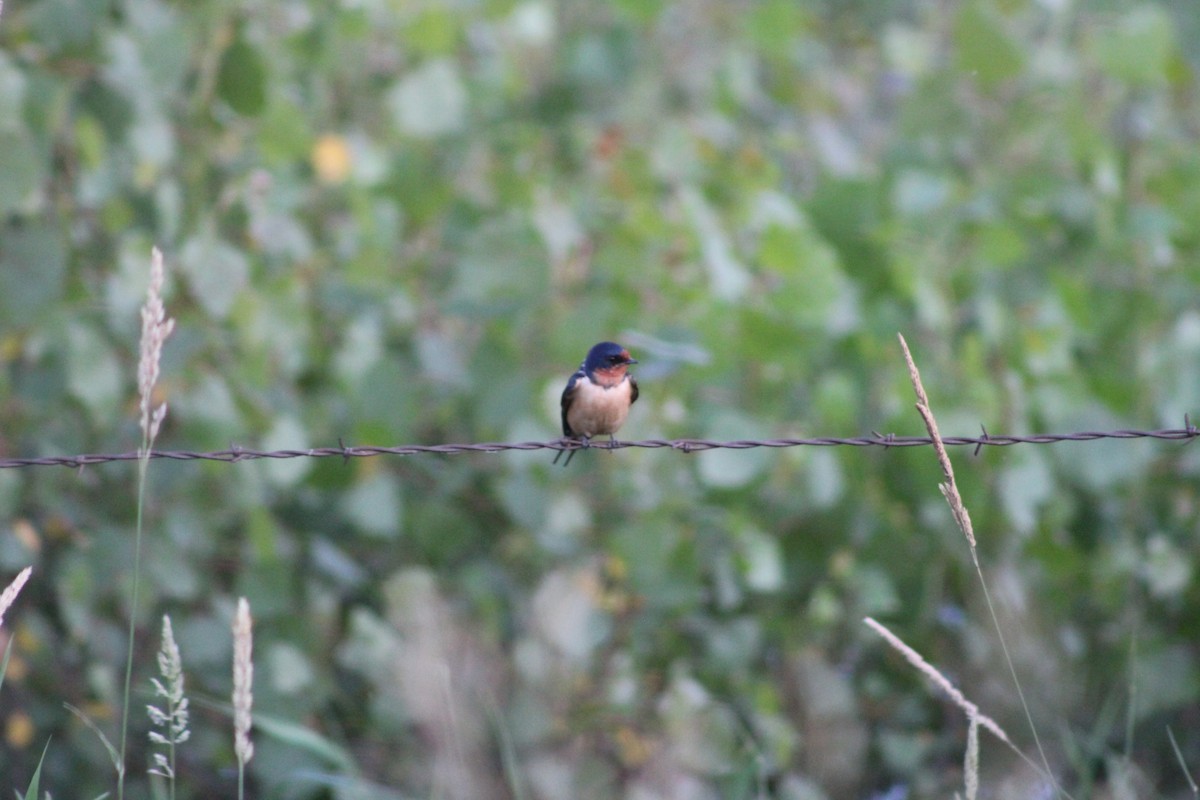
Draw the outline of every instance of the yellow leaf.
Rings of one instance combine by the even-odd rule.
[[[8,744],[15,749],[24,749],[31,743],[35,732],[31,717],[26,713],[18,711],[10,715],[7,721],[5,733],[5,738]]]
[[[351,165],[351,153],[344,137],[334,134],[325,134],[318,139],[313,148],[311,156],[311,160],[318,179],[323,183],[330,184],[336,184],[345,181],[349,173]]]

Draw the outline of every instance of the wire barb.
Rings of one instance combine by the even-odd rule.
[[[370,446],[350,447],[339,438],[338,446],[300,450],[258,451],[232,444],[227,450],[211,452],[151,450],[149,458],[182,461],[202,460],[234,463],[246,460],[339,457],[345,459],[392,455],[452,455],[465,453],[550,450],[572,453],[590,446],[591,442],[562,438],[541,442],[496,442],[428,445]],[[928,446],[932,443],[928,436],[900,436],[872,431],[869,436],[851,437],[829,437],[720,441],[693,439],[622,441],[609,443],[606,449],[613,450],[629,448],[670,449],[688,454],[717,449],[785,448],[806,446],[819,447],[878,447],[885,448]],[[1021,444],[1048,444],[1064,442],[1083,442],[1111,439],[1153,439],[1171,441],[1189,441],[1200,438],[1200,429],[1185,416],[1183,429],[1145,430],[1085,431],[1075,433],[1014,435],[990,434],[982,425],[982,435],[974,437],[942,437],[946,446],[973,446],[977,455],[985,447],[1005,447]],[[122,461],[136,461],[140,456],[136,451],[116,454],[91,454],[21,458],[0,458],[0,470],[39,466],[61,466],[82,470],[85,466]]]
[[[985,426],[981,422],[980,426],[982,433],[980,442],[976,444],[973,454],[974,456],[978,456],[982,448],[986,442],[990,441],[989,435]]]

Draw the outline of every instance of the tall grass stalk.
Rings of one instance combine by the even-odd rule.
[[[1051,783],[1056,795],[1065,795],[1064,791],[1053,775],[1008,648],[978,557],[975,537],[971,520],[956,483],[953,468],[941,437],[917,368],[903,335],[898,334],[899,339],[917,399],[916,408],[922,416],[946,481],[938,485],[950,508],[955,521],[967,540],[973,564],[979,578],[984,598],[997,633],[999,644],[1025,714],[1047,778]]]
[[[0,594],[0,627],[2,627],[5,614],[11,606],[27,581],[32,571],[32,566],[24,568]]]
[[[254,748],[249,736],[252,723],[252,689],[253,673],[252,650],[252,623],[248,601],[243,596],[238,603],[232,627],[234,648],[233,663],[233,682],[232,703],[234,715],[235,752],[238,762],[238,799],[243,800],[245,767],[252,757]]]
[[[139,453],[136,527],[128,636],[127,660],[124,685],[118,772],[118,800],[123,800],[133,660],[140,587],[140,567],[146,485],[150,451],[167,410],[165,401],[152,409],[153,392],[159,376],[162,346],[174,327],[174,320],[166,318],[162,298],[164,274],[162,253],[155,246],[152,250],[151,274],[146,301],[141,310],[142,323],[138,377],[142,439]]]
[[[190,736],[189,724],[189,704],[184,692],[184,679],[180,652],[174,637],[169,616],[163,615],[162,639],[158,656],[158,665],[162,680],[151,678],[157,696],[163,698],[165,709],[149,704],[147,710],[153,725],[160,730],[150,730],[149,737],[152,743],[166,747],[168,753],[154,753],[154,766],[149,769],[150,774],[159,775],[167,781],[169,800],[174,800],[176,793],[176,746],[187,741]]]
[[[0,627],[2,627],[4,616],[13,603],[29,577],[32,567],[25,567],[0,594]],[[0,685],[2,685],[5,677],[13,646],[13,639],[10,635],[0,658]]]
[[[31,574],[32,567],[25,567],[0,594],[0,627],[3,627],[3,618],[16,599]],[[41,771],[50,742],[48,738],[43,751],[24,795],[14,789],[16,796],[19,800],[38,800]],[[0,659],[0,684],[2,684],[7,670],[12,650],[13,640],[10,636]]]
[[[1171,728],[1167,726],[1167,731],[1168,737],[1181,769],[1186,779],[1192,793],[1195,797],[1200,798],[1200,787],[1192,777],[1186,761],[1178,744]]]

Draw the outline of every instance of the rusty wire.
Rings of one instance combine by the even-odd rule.
[[[572,439],[557,439],[543,442],[497,442],[458,444],[379,446],[352,446],[341,443],[336,447],[263,451],[234,446],[226,450],[211,452],[174,451],[151,451],[150,458],[183,461],[196,460],[226,462],[266,459],[316,458],[339,457],[343,459],[389,455],[403,456],[433,454],[494,453],[507,451],[564,450],[585,449],[589,445]],[[691,453],[722,449],[781,448],[808,446],[821,447],[841,446],[894,448],[931,445],[931,439],[923,436],[903,436],[873,432],[869,436],[851,437],[784,438],[723,441],[691,439],[596,442],[590,447],[603,450],[633,448],[668,449]],[[984,447],[1004,447],[1020,444],[1040,444],[1119,439],[1153,439],[1175,441],[1188,441],[1200,437],[1200,430],[1185,416],[1185,428],[1148,431],[1140,430],[1088,431],[1059,434],[1002,435],[990,434],[985,429],[976,437],[942,437],[946,446],[973,446],[976,454]],[[62,466],[75,468],[120,461],[135,461],[141,456],[137,451],[117,454],[96,454],[19,458],[0,458],[0,469],[40,466]]]

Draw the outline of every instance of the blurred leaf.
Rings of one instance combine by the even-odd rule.
[[[904,775],[916,775],[919,767],[929,756],[931,741],[921,732],[916,733],[905,731],[889,730],[882,733],[879,740],[881,755],[887,762],[892,770]]]
[[[786,0],[766,0],[749,7],[744,15],[739,15],[749,40],[758,50],[775,57],[786,57],[790,55],[799,38],[806,33],[807,11],[802,5]]]
[[[982,226],[976,231],[977,246],[979,255],[990,266],[1001,268],[1011,266],[1024,260],[1028,256],[1029,248],[1020,230],[1009,224],[999,222]]]
[[[731,489],[744,486],[760,475],[768,466],[773,456],[770,452],[761,448],[751,449],[717,449],[704,452],[698,459],[697,470],[702,481],[715,488]],[[720,411],[706,428],[705,438],[717,440],[761,439],[766,433],[757,420],[735,411]]]
[[[242,418],[231,390],[226,381],[219,375],[207,374],[193,377],[193,382],[188,384],[186,390],[171,398],[171,415],[188,423],[196,422],[211,426],[214,430],[224,433],[231,434],[238,429]]]
[[[677,670],[662,700],[661,712],[673,757],[689,769],[701,774],[714,775],[727,773],[733,765],[733,754],[736,747],[736,719],[726,707],[715,702],[701,684],[690,676]]]
[[[807,456],[807,499],[817,508],[829,508],[843,498],[847,490],[847,483],[839,456],[830,448],[818,448]]]
[[[306,114],[303,107],[279,97],[273,97],[258,121],[261,136],[259,140],[267,164],[290,164],[304,155],[309,153],[313,143],[312,119]]]
[[[411,366],[394,357],[383,359],[365,375],[360,384],[348,393],[354,427],[350,435],[367,439],[357,443],[367,443],[379,436],[389,442],[410,441],[416,436],[423,419],[421,399],[408,389]]]
[[[228,316],[239,294],[249,281],[249,266],[244,252],[233,247],[221,239],[210,229],[206,229],[186,241],[179,254],[180,271],[188,280],[194,297],[210,316],[219,319]]]
[[[526,0],[515,5],[505,20],[504,31],[513,41],[514,46],[519,48],[528,47],[533,48],[544,47],[552,43],[557,33],[557,23],[554,9],[551,4],[542,0]]]
[[[103,130],[95,118],[91,116],[85,115],[77,118],[75,136],[81,162],[85,167],[95,169],[103,166],[103,160],[106,154],[106,144]]]
[[[465,355],[461,349],[461,343],[449,332],[431,329],[418,331],[415,338],[416,352],[422,371],[433,383],[452,386],[463,389],[468,388],[471,382],[465,363]]]
[[[896,211],[904,215],[921,216],[939,210],[949,201],[952,191],[952,186],[947,177],[919,170],[906,170],[897,177],[892,194],[892,203]]]
[[[834,332],[845,332],[854,329],[856,316],[853,303],[848,296],[850,288],[841,274],[836,253],[807,222],[803,221],[790,226],[770,225],[763,234],[759,255],[763,266],[782,274],[782,287],[772,297],[772,304],[798,327],[818,327]]]
[[[155,114],[141,114],[129,132],[129,141],[140,160],[139,167],[144,169],[148,167],[163,167],[170,164],[175,155],[174,150],[176,142],[175,134],[166,118]]]
[[[152,87],[155,94],[168,95],[180,91],[188,77],[191,66],[191,57],[195,42],[187,18],[172,6],[158,4],[145,0],[136,6],[137,13],[129,16],[149,80],[148,88]]]
[[[547,290],[549,276],[542,248],[534,230],[524,219],[501,217],[477,227],[466,236],[454,276],[450,297],[456,301],[455,311],[472,314],[485,313],[496,315],[519,304],[539,302]]]
[[[606,639],[611,627],[609,618],[598,606],[600,585],[598,576],[594,570],[585,568],[576,570],[561,569],[550,573],[540,583],[532,598],[533,625],[542,637],[569,661],[580,665],[586,662],[592,651]]]
[[[1152,537],[1147,544],[1147,555],[1141,570],[1151,595],[1157,598],[1164,599],[1181,595],[1191,583],[1194,570],[1193,564],[1185,552],[1164,536],[1160,534]]]
[[[268,76],[266,67],[256,48],[239,35],[222,54],[217,81],[217,93],[230,107],[243,116],[258,116],[266,106]]]
[[[845,369],[829,372],[822,376],[813,393],[811,425],[820,424],[824,429],[849,431],[854,430],[860,416],[863,398],[861,397],[862,389],[850,371]]]
[[[656,536],[646,536],[640,529],[633,526],[620,527],[611,537],[610,550],[628,574],[628,582],[631,589],[637,592],[649,609],[660,610],[688,606],[698,601],[701,592],[697,582],[700,569],[695,550],[679,528],[659,523]]]
[[[96,420],[113,420],[118,405],[128,390],[132,392],[135,366],[130,364],[128,377],[123,377],[125,369],[113,350],[95,329],[74,322],[66,328],[67,380],[71,392],[90,412]]]
[[[187,662],[184,666],[190,671],[219,667],[224,671],[228,670],[232,652],[232,646],[228,618],[219,617],[209,610],[205,613],[188,615],[180,624],[176,625],[172,616],[178,645],[182,653],[187,653]]]
[[[1055,495],[1056,483],[1044,455],[1035,448],[1027,448],[1023,451],[1013,453],[1005,459],[1005,465],[999,476],[998,485],[1000,499],[1011,525],[1017,533],[1027,535],[1035,529],[1041,507]]]
[[[1165,80],[1169,63],[1176,50],[1175,27],[1168,13],[1157,4],[1143,3],[1135,6],[1116,19],[1097,30],[1092,41],[1092,47],[1101,66],[1111,77],[1137,84],[1149,84]]]
[[[343,774],[352,774],[356,768],[353,758],[345,749],[326,737],[296,722],[261,713],[256,711],[254,715],[254,726],[264,734],[290,746],[297,748],[316,756]]]
[[[309,447],[308,433],[298,419],[289,414],[280,414],[275,419],[271,427],[262,438],[261,447],[267,451],[282,450],[303,450]],[[307,458],[288,458],[286,459],[270,459],[265,462],[260,462],[264,474],[274,485],[282,487],[296,484],[310,471],[313,463]]]
[[[334,360],[334,368],[340,379],[350,386],[355,386],[375,368],[384,355],[383,339],[385,330],[382,321],[377,314],[360,314],[350,322],[341,333],[342,343]]]
[[[643,22],[648,22],[656,20],[661,12],[662,0],[613,0],[612,5],[633,18]]]
[[[53,52],[82,45],[89,41],[107,12],[107,4],[88,0],[48,0],[31,6],[30,25],[36,41]]]
[[[404,133],[423,138],[453,133],[461,129],[466,121],[468,97],[454,62],[448,59],[436,59],[430,61],[398,82],[388,95],[388,104],[398,128]]]
[[[299,646],[284,642],[273,642],[268,646],[263,661],[267,668],[271,689],[285,695],[298,695],[304,692],[313,690],[316,676],[313,666]]]
[[[919,77],[929,72],[936,64],[936,38],[927,31],[900,23],[894,23],[886,30],[883,42],[884,48],[893,67],[911,78]]]
[[[0,132],[20,134],[23,129],[23,108],[26,97],[27,80],[23,71],[13,64],[6,53],[0,51]]]
[[[419,55],[423,57],[452,56],[460,42],[460,24],[453,8],[436,6],[420,11],[412,22],[408,24],[405,33],[405,38]]]
[[[1003,19],[981,0],[962,5],[955,19],[954,35],[957,68],[977,79],[984,87],[992,87],[1004,80],[1017,76],[1023,67],[1024,55],[1018,45],[1006,31]]]
[[[77,91],[80,110],[99,122],[107,140],[112,143],[122,143],[130,126],[135,118],[134,106],[130,100],[109,83],[97,79],[82,84]]]
[[[0,130],[0,215],[7,215],[20,210],[29,210],[35,189],[39,186],[44,178],[45,166],[42,158],[27,136],[20,132]]]
[[[580,545],[593,521],[590,504],[576,492],[568,491],[551,495],[548,499],[544,492],[536,497],[537,503],[529,505],[527,511],[535,513],[543,511],[546,519],[537,534],[539,544],[550,552],[565,555],[575,551]]]
[[[769,534],[753,528],[746,528],[738,532],[736,541],[741,552],[745,579],[747,587],[755,591],[767,593],[778,591],[784,584],[784,569],[781,549],[778,540]]]
[[[1139,719],[1145,719],[1155,714],[1184,706],[1193,701],[1200,688],[1200,679],[1197,675],[1195,654],[1183,644],[1173,644],[1165,647],[1139,648],[1137,662],[1133,666],[1133,685],[1130,691],[1136,691],[1138,699],[1136,713]]]
[[[363,479],[356,481],[353,488],[343,497],[342,504],[343,513],[362,531],[372,536],[387,539],[394,539],[399,535],[402,525],[402,510],[401,496],[394,480],[387,472],[377,471]]]
[[[750,280],[747,270],[737,257],[717,215],[701,194],[693,187],[685,187],[681,192],[680,199],[694,229],[709,276],[712,291],[717,298],[731,301],[740,298],[748,289]]]
[[[566,43],[567,61],[564,72],[568,77],[577,81],[583,86],[599,89],[607,87],[619,87],[628,79],[633,66],[635,42],[630,29],[616,26],[607,28],[594,26]]]
[[[344,589],[350,589],[361,586],[368,576],[366,570],[344,549],[324,539],[319,539],[313,544],[312,555],[312,562],[318,573],[326,577],[334,584]]]
[[[857,595],[857,612],[866,615],[886,615],[896,613],[901,607],[901,602],[893,579],[884,568],[875,566],[861,566],[855,570],[849,579]]]
[[[0,238],[0,309],[6,326],[28,325],[38,321],[51,305],[61,301],[66,277],[67,255],[65,244],[57,227],[43,221],[29,224],[11,223],[3,227],[3,234]]]

